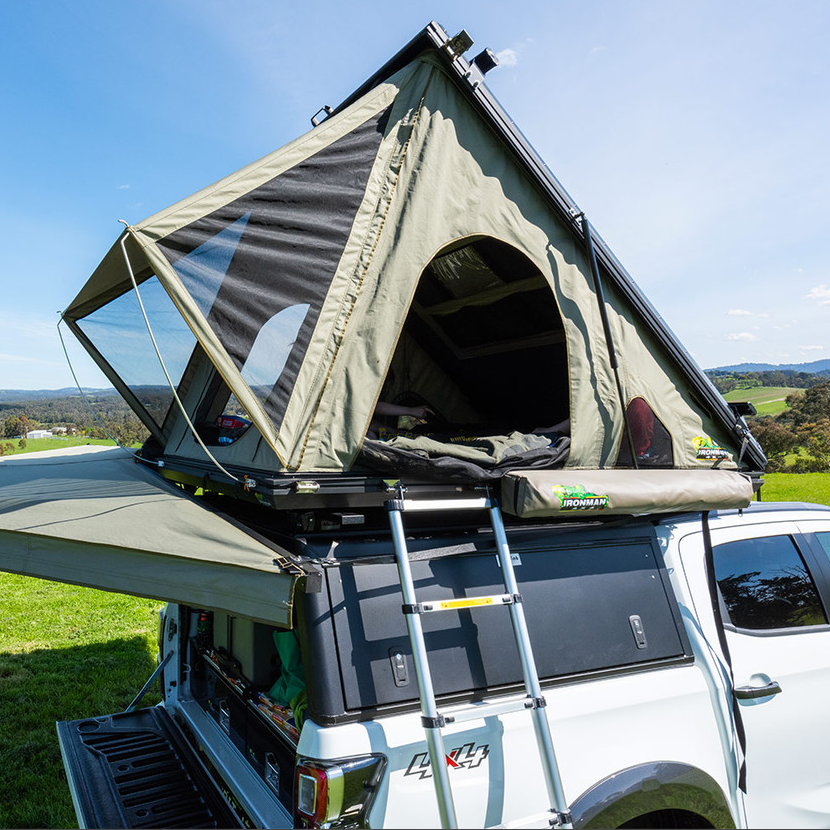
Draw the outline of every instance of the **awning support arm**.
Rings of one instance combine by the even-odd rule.
[[[627,439],[634,468],[639,469],[632,435],[627,415],[625,398],[619,374],[618,363],[606,307],[600,274],[594,248],[590,224],[583,212],[576,215],[575,219],[581,219],[583,234],[591,270],[610,363],[613,370],[618,395],[620,403],[625,432]]]

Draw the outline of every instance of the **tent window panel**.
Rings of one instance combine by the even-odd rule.
[[[223,280],[229,268],[251,214],[250,210],[241,217],[196,248],[174,262],[173,267],[204,317],[208,317],[218,294]]]
[[[243,436],[251,425],[251,420],[247,412],[238,401],[220,375],[214,371],[205,391],[203,398],[196,411],[195,424],[201,438],[207,445],[215,446],[230,445]]]
[[[674,467],[671,435],[643,397],[636,397],[631,400],[626,409],[626,415],[633,442],[638,467],[669,468]],[[624,434],[617,461],[617,467],[633,467],[630,444]]]
[[[175,270],[221,344],[278,430],[320,313],[364,195],[366,187],[388,119],[388,110],[380,113],[303,161],[228,203],[158,241],[158,247]]]
[[[130,290],[76,322],[78,326],[102,356],[144,407],[157,425],[161,428],[173,402],[173,395],[156,354],[135,292]],[[140,284],[139,292],[158,347],[174,387],[181,380],[196,345],[195,338],[157,278],[153,276]]]

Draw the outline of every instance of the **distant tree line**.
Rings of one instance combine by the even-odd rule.
[[[810,388],[828,381],[828,377],[825,372],[819,373],[798,372],[793,370],[773,370],[750,372],[738,372],[722,370],[710,370],[705,372],[721,394],[725,394],[735,389],[757,387],[757,386],[776,387]]]
[[[753,434],[763,448],[769,460],[768,471],[801,472],[830,472],[830,382],[823,378],[820,383],[809,388],[803,393],[793,393],[786,398],[787,409],[775,418],[770,416],[747,418],[747,422]],[[786,456],[800,449],[800,453],[792,464],[787,463]]]
[[[44,399],[24,400],[0,404],[0,437],[7,439],[25,437],[26,433],[34,429],[49,429],[63,426],[68,432],[87,436],[91,438],[107,438],[107,431],[120,442],[127,445],[144,441],[148,435],[148,431],[122,398],[117,393],[88,395],[86,400],[79,395]]]

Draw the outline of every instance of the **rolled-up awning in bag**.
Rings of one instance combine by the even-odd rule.
[[[502,479],[502,507],[506,512],[525,518],[554,516],[616,514],[629,515],[743,508],[748,506],[753,497],[753,486],[749,477],[730,470],[620,470],[517,470],[509,473]]]
[[[119,448],[88,446],[0,459],[0,570],[223,611],[290,628],[293,591],[300,569],[292,566],[287,553],[268,540],[258,537],[203,505]]]

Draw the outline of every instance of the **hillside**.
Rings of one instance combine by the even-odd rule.
[[[26,390],[12,389],[0,390],[0,403],[13,403],[49,400],[61,398],[81,397],[76,386],[59,389]],[[114,388],[101,389],[95,388],[83,388],[84,393],[101,397],[119,395]]]
[[[793,364],[745,363],[711,368],[706,370],[707,373],[716,373],[735,372],[739,373],[775,371],[808,373],[813,374],[830,374],[830,358],[805,363]]]
[[[751,402],[755,407],[759,416],[775,416],[781,413],[787,408],[786,399],[790,394],[802,394],[806,391],[802,388],[773,386],[757,386],[745,388],[736,388],[723,395],[728,402],[743,401]]]
[[[84,396],[73,388],[56,390],[0,390],[0,438],[13,438],[37,428],[64,427],[69,434],[78,434],[93,438],[107,438],[107,431],[124,443],[130,444],[144,440],[149,433],[120,395],[113,389],[84,389]]]
[[[720,393],[725,395],[734,390],[761,387],[782,387],[804,389],[813,387],[827,381],[827,375],[805,372],[797,372],[793,370],[784,370],[780,369],[742,372],[723,369],[707,370],[706,374]]]

